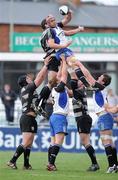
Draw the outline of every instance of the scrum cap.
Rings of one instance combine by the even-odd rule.
[[[18,80],[18,85],[21,87],[23,87],[27,85],[28,84],[26,80],[26,75],[23,75],[19,77]]]

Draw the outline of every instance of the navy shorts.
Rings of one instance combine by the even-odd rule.
[[[80,117],[77,117],[75,118],[77,123],[77,129],[79,133],[91,134],[90,133],[90,132],[92,124],[92,118],[88,115],[84,115]]]
[[[37,121],[34,119],[36,118],[30,115],[27,115],[23,114],[20,119],[20,128],[22,133],[25,132],[37,133]]]

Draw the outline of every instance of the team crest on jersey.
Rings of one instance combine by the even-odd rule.
[[[34,127],[32,125],[31,130],[34,131]]]
[[[82,131],[80,127],[79,126],[79,131],[81,134]]]

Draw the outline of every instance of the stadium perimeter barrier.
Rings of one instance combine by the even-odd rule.
[[[22,136],[19,128],[17,127],[0,127],[0,151],[10,151],[8,150],[14,151],[19,144],[20,144],[22,140]],[[76,152],[74,153],[81,152],[85,152],[85,150],[83,146],[81,145],[79,136],[76,128],[69,128],[68,130],[68,134],[66,137],[61,150],[63,152]],[[38,133],[35,136],[35,137],[32,149],[34,151],[47,152],[48,148],[50,144],[50,131],[49,127],[41,127],[38,129]],[[97,153],[102,153],[104,152],[104,148],[99,137],[99,134],[98,129],[93,128],[91,132],[91,142]],[[113,133],[113,139],[118,151],[118,128],[114,128]]]

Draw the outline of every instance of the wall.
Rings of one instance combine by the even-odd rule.
[[[0,52],[9,52],[9,33],[10,29],[9,25],[5,24],[1,24],[0,27]],[[42,30],[40,26],[26,25],[15,25],[14,27],[14,31],[17,32],[41,32]],[[95,28],[85,28],[85,31],[83,32],[112,32],[110,33],[117,32],[118,34],[118,29],[107,29],[101,28],[103,29]],[[75,27],[67,27],[64,29],[70,29]]]

